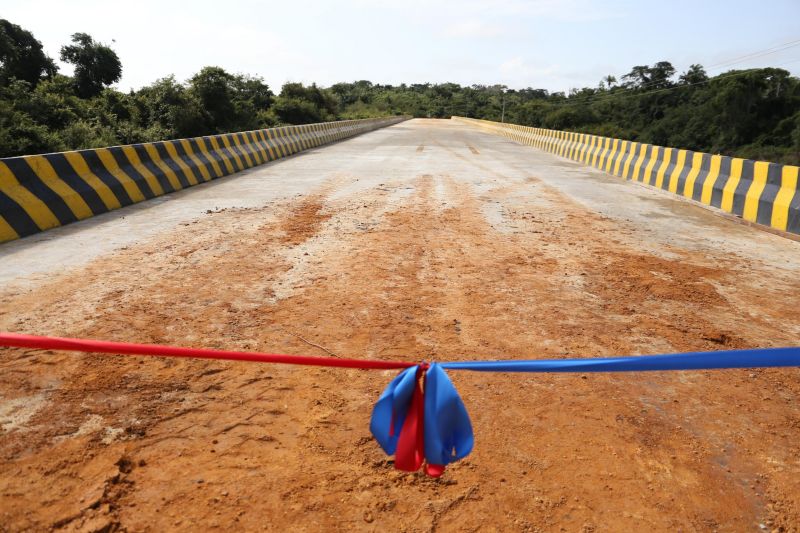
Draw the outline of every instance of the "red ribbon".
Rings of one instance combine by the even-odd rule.
[[[55,350],[106,353],[128,355],[157,356],[212,359],[330,367],[365,369],[403,369],[417,366],[415,362],[365,360],[342,358],[232,351],[208,349],[189,348],[152,344],[141,344],[43,336],[9,333],[0,333],[0,346]],[[424,464],[424,400],[423,377],[428,365],[424,363],[418,366],[416,377],[416,384],[410,407],[399,436],[395,464],[397,469],[407,471],[417,471]],[[425,470],[428,475],[439,478],[444,471],[444,466],[427,464]]]
[[[402,369],[412,367],[417,363],[394,361],[365,360],[342,358],[230,351],[209,349],[186,348],[153,344],[140,344],[69,338],[51,337],[9,333],[0,333],[0,346],[30,348],[50,350],[59,350],[118,354],[230,360],[300,365],[368,369]]]
[[[402,471],[413,472],[418,471],[425,461],[424,452],[424,374],[426,365],[420,365],[417,370],[415,387],[412,396],[411,403],[399,435],[395,456],[395,468]],[[425,473],[432,477],[440,477],[446,469],[444,465],[425,464]]]

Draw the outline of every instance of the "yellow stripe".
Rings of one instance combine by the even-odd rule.
[[[227,134],[222,134],[219,138],[228,150],[241,169],[248,168],[244,163],[241,158],[233,147],[230,143]]]
[[[707,205],[711,205],[714,186],[719,176],[721,166],[722,156],[716,155],[711,156],[709,173],[703,185],[701,197],[701,202]]]
[[[23,186],[22,186],[6,164],[0,161],[0,189],[4,193],[22,208],[40,229],[44,230],[50,228],[60,226],[60,221],[47,206],[44,202]],[[4,230],[3,235],[7,235]]]
[[[724,211],[731,213],[733,210],[733,202],[735,197],[735,193],[741,179],[743,168],[743,164],[744,160],[740,158],[732,158],[730,175],[723,190],[723,195],[721,207]]]
[[[264,144],[266,149],[269,156],[268,160],[273,160],[277,159],[274,150],[268,137],[264,134],[264,130],[258,130],[258,134]]]
[[[798,181],[798,173],[800,170],[797,166],[787,166],[782,167],[781,186],[773,202],[773,207],[771,221],[771,226],[780,230],[787,231],[789,208],[797,189]]]
[[[292,148],[292,154],[296,153],[302,150],[302,149],[299,143],[295,128],[291,126],[287,134],[287,138],[289,141]]]
[[[196,156],[190,142],[186,139],[181,139],[180,142],[185,152],[192,161],[200,173],[203,181],[208,181],[212,178],[206,166],[200,158]]]
[[[657,172],[656,181],[655,186],[659,188],[663,188],[663,184],[666,171],[671,161],[673,150],[672,148],[665,148],[663,159],[661,164]]]
[[[611,148],[611,138],[605,138],[603,142],[601,154],[598,168],[603,170],[607,167],[606,162],[610,152]]]
[[[107,171],[115,177],[121,184],[133,202],[139,202],[145,199],[143,194],[136,182],[121,169],[112,154],[106,148],[101,148],[94,151]]]
[[[594,136],[589,136],[587,139],[587,149],[584,151],[582,161],[586,165],[590,165],[592,154],[594,148],[594,144],[596,139]]]
[[[184,162],[177,152],[176,148],[169,142],[164,142],[163,145],[171,158],[179,167],[188,178],[191,185],[197,185],[199,182],[191,168]]]
[[[266,163],[269,159],[269,156],[263,143],[257,131],[251,131],[247,136],[258,154],[260,160],[260,164]]]
[[[229,155],[223,150],[218,142],[218,136],[211,136],[209,140],[215,153],[219,155],[223,162],[227,171],[227,175],[232,173],[236,170],[230,160],[231,156]]]
[[[635,181],[639,181],[638,175],[642,165],[646,159],[646,155],[649,145],[643,143],[640,147],[639,153],[636,159],[631,179]]]
[[[685,150],[679,150],[676,165],[670,177],[669,187],[669,191],[677,194],[677,189],[680,176],[685,166],[686,157],[688,152]]]
[[[310,146],[306,138],[307,126],[302,125],[297,127],[297,133],[300,144],[302,150],[308,149]],[[517,136],[518,140],[520,138]]]
[[[78,219],[84,219],[93,216],[93,213],[82,197],[57,175],[56,171],[44,157],[40,156],[27,156],[25,159],[38,177],[52,190],[59,195]]]
[[[163,162],[157,150],[153,144],[149,143],[146,143],[142,145],[145,149],[153,162],[164,173],[174,190],[179,190],[183,188],[177,176],[171,168]]]
[[[597,166],[603,142],[603,138],[597,137],[594,144],[594,148],[592,152],[591,165],[592,167],[597,168]]]
[[[591,139],[589,135],[585,134],[583,138],[583,145],[581,150],[580,155],[579,161],[584,164],[586,164],[587,157],[588,151],[589,153]]]
[[[273,148],[278,154],[277,158],[282,158],[286,155],[282,147],[282,143],[278,142],[277,137],[273,134],[276,133],[268,128],[265,133],[270,141],[270,143],[273,147]]]
[[[629,141],[622,141],[614,164],[613,173],[614,175],[619,176],[620,174],[620,170]]]
[[[651,181],[653,169],[659,157],[662,147],[654,146],[651,151],[650,160],[648,164],[645,169],[643,179],[644,183],[649,185]]]
[[[281,132],[277,131],[275,133],[275,139],[278,144],[281,148],[284,154],[284,157],[288,157],[294,153],[294,148],[291,143],[291,140],[289,136],[288,132],[284,131]]]
[[[141,161],[133,146],[122,146],[121,149],[133,167],[143,176],[153,192],[157,196],[163,195],[164,191],[160,183],[156,177]]]
[[[703,153],[694,152],[691,164],[691,169],[684,184],[683,197],[692,198],[695,182],[701,170],[702,159]]]
[[[17,239],[20,237],[12,227],[10,226],[2,215],[0,215],[0,242],[5,242]]]
[[[589,151],[586,155],[586,164],[593,167],[595,162],[597,159],[597,144],[600,140],[598,138],[593,136],[591,141],[589,143]]]
[[[623,170],[621,175],[624,179],[628,179],[628,176],[631,162],[636,155],[637,149],[640,145],[637,143],[631,143],[630,150],[625,159]]]
[[[215,177],[219,177],[225,174],[222,169],[219,165],[216,159],[212,154],[205,142],[205,138],[200,137],[195,138],[195,139],[200,150],[212,166],[215,173]]]
[[[73,168],[79,177],[91,187],[97,194],[105,206],[109,210],[116,209],[121,207],[119,200],[115,195],[108,185],[92,172],[82,155],[80,153],[72,151],[73,152],[64,152],[63,155],[68,162]]]
[[[765,187],[768,175],[769,163],[760,161],[754,163],[754,170],[753,181],[748,190],[745,200],[743,219],[754,222],[757,220],[757,216],[760,197]]]
[[[584,144],[585,135],[580,133],[577,142],[576,151],[574,159],[579,162],[582,160],[582,154],[585,149],[585,142]]]
[[[230,134],[233,141],[240,149],[243,154],[248,166],[247,165],[247,169],[256,165],[255,158],[250,152],[249,147],[250,149],[249,143],[243,143],[240,137],[244,134]]]

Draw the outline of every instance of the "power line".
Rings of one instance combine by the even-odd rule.
[[[749,60],[787,50],[796,46],[800,45],[800,38],[762,50],[750,53],[721,63],[713,64],[707,67],[707,71],[718,68],[729,66]],[[562,102],[552,104],[554,105],[564,105],[573,104],[575,105],[592,100],[597,100],[612,96],[629,96],[650,94],[650,92],[640,93],[636,93],[629,95],[623,95],[618,92],[611,95],[586,95],[578,97],[567,97],[570,102]],[[631,91],[640,90],[657,85],[661,81],[650,81],[634,89],[627,89]],[[657,91],[689,86],[695,84],[686,84],[662,89],[657,89]],[[795,62],[793,60],[788,63]],[[720,79],[718,77],[713,79]]]

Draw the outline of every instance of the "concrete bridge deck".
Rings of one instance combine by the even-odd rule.
[[[732,222],[675,197],[449,121],[413,120],[143,203],[0,246],[0,331],[292,353],[394,359],[494,359],[641,354],[797,344],[800,337],[800,243]],[[369,410],[393,373],[299,368],[203,361],[142,360],[0,348],[0,522],[12,528],[195,530],[200,527],[297,530],[337,529],[450,530],[748,530],[800,524],[800,373],[799,369],[607,375],[482,375],[450,373],[472,415],[477,449],[438,481],[396,472],[368,433]]]

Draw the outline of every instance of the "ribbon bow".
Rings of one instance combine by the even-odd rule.
[[[385,389],[374,407],[370,424],[370,430],[387,455],[395,455],[395,467],[399,470],[414,472],[425,463],[425,472],[432,477],[440,477],[447,465],[466,456],[471,452],[474,442],[472,428],[467,411],[455,388],[442,367],[435,363],[414,366],[403,371]]]

